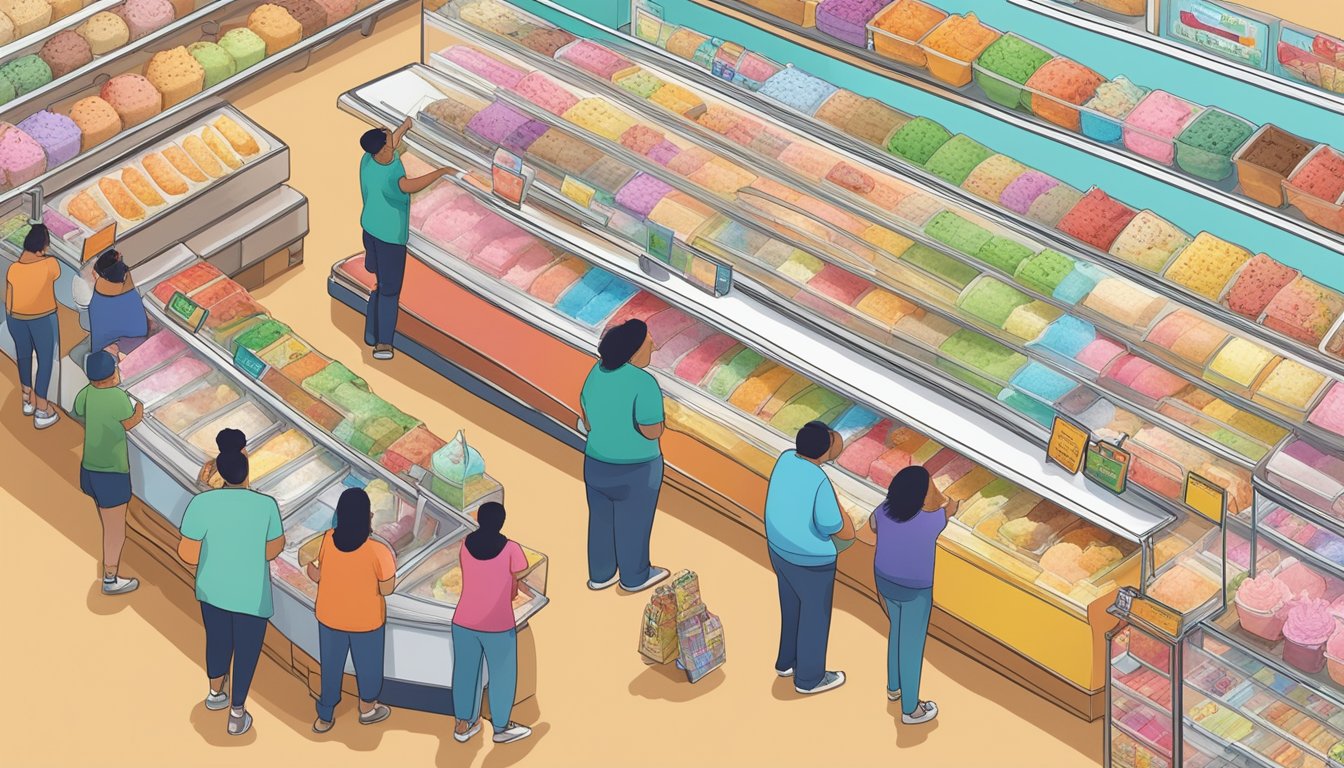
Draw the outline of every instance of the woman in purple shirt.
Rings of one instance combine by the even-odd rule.
[[[934,702],[919,700],[923,655],[932,606],[932,590],[937,539],[959,507],[955,501],[949,503],[932,483],[929,472],[923,466],[911,466],[902,470],[893,478],[885,501],[871,514],[870,525],[876,535],[875,580],[890,622],[888,645],[888,700],[902,700],[902,722],[906,724],[927,723],[938,715]]]

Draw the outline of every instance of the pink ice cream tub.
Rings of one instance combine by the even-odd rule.
[[[1344,154],[1323,143],[1306,156],[1283,184],[1289,204],[1299,209],[1306,218],[1319,225],[1337,233],[1344,233]]]
[[[1305,594],[1309,599],[1323,599],[1326,592],[1326,582],[1325,578],[1294,558],[1287,558],[1276,571],[1275,576],[1289,591],[1290,595],[1294,597],[1300,597]]]
[[[1133,152],[1166,165],[1173,164],[1175,149],[1175,139],[1189,122],[1202,111],[1201,107],[1160,90],[1153,90],[1126,117],[1122,133],[1124,145]]]
[[[532,103],[558,116],[562,114],[579,102],[578,98],[554,80],[538,70],[527,74],[520,79],[513,88],[516,93]]]
[[[514,89],[524,77],[525,72],[474,48],[462,45],[455,45],[441,52],[442,57],[497,86]]]
[[[1258,576],[1244,580],[1237,591],[1234,601],[1241,626],[1249,632],[1271,642],[1277,642],[1282,636],[1283,625],[1287,617],[1285,606],[1292,596],[1287,586],[1270,573],[1263,573]]]
[[[1308,674],[1318,674],[1325,666],[1325,646],[1339,626],[1329,611],[1329,604],[1324,600],[1307,598],[1291,601],[1283,628],[1284,642],[1282,654],[1284,662]]]

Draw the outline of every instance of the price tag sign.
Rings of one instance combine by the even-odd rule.
[[[116,235],[117,225],[113,223],[90,235],[84,239],[82,251],[82,261],[87,262],[95,258],[114,245]]]
[[[1120,494],[1125,491],[1130,463],[1130,454],[1113,444],[1098,440],[1089,445],[1083,471],[1085,476],[1113,493]]]
[[[650,257],[665,264],[671,264],[673,244],[675,237],[673,230],[646,219],[645,224],[647,229],[646,242],[646,251]]]
[[[1182,618],[1180,614],[1145,597],[1135,596],[1132,600],[1130,615],[1139,618],[1156,628],[1173,637],[1179,637],[1181,628]]]
[[[494,195],[516,208],[520,208],[530,188],[534,175],[531,169],[523,167],[522,158],[503,149],[498,149],[494,156],[492,168],[492,183]]]
[[[1077,474],[1082,468],[1089,441],[1089,433],[1085,428],[1071,421],[1056,415],[1053,424],[1051,434],[1047,448],[1047,462],[1055,463],[1067,470],[1071,474]]]
[[[190,299],[180,291],[173,294],[166,306],[167,314],[193,333],[197,333],[208,315],[208,311]]]
[[[251,350],[241,345],[235,349],[233,360],[234,365],[253,379],[260,380],[270,367]]]
[[[635,36],[644,41],[655,44],[659,43],[662,32],[664,13],[660,5],[650,2],[637,2],[635,9],[635,19],[633,27]]]
[[[1186,505],[1201,515],[1215,523],[1221,523],[1225,514],[1226,504],[1226,490],[1212,481],[1193,472],[1186,474],[1184,489],[1184,501]]]
[[[594,198],[596,191],[593,187],[574,177],[566,175],[562,180],[560,190],[565,197],[583,208],[589,208]]]

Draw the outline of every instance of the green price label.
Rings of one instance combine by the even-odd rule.
[[[672,251],[675,234],[672,230],[651,221],[646,221],[647,231],[647,252],[652,258],[670,265],[672,257]]]
[[[238,345],[233,358],[235,366],[254,379],[260,380],[267,370],[269,366],[249,349]]]
[[[1084,468],[1084,475],[1113,493],[1119,494],[1125,491],[1128,471],[1130,464],[1130,454],[1116,446],[1105,442],[1094,442],[1088,448]]]
[[[169,301],[166,308],[172,316],[194,333],[199,330],[209,312],[180,292],[175,292]]]

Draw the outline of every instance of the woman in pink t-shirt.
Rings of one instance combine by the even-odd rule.
[[[480,730],[484,667],[488,665],[490,682],[489,703],[496,744],[521,740],[531,734],[531,728],[510,721],[517,680],[517,651],[516,628],[512,603],[519,590],[519,580],[527,569],[527,559],[520,545],[510,540],[501,532],[505,519],[505,507],[497,502],[486,502],[477,511],[478,529],[465,537],[459,556],[462,574],[462,591],[453,619],[454,667],[452,677],[452,693],[456,725],[453,736],[456,741],[465,743]]]

